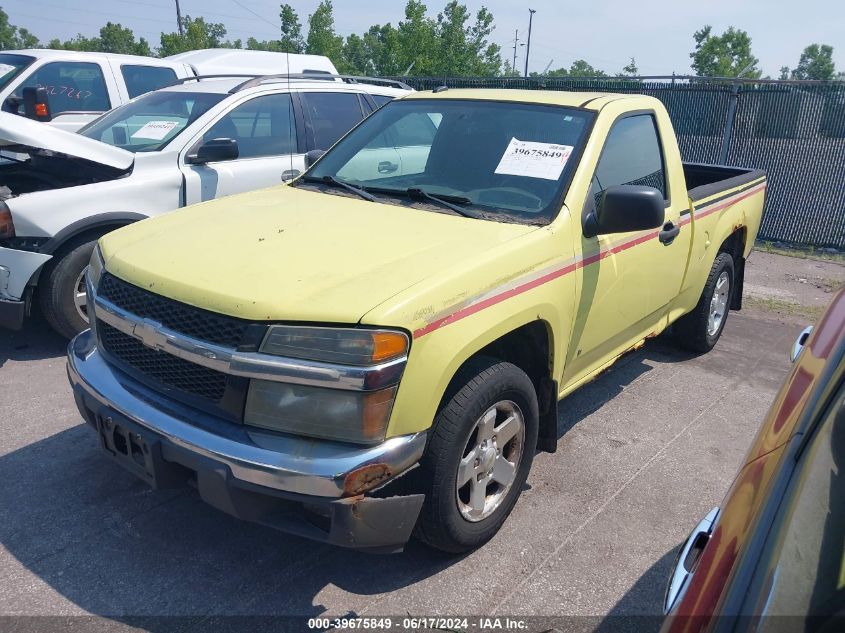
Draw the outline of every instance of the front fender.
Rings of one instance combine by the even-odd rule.
[[[537,303],[524,299],[514,298],[465,319],[414,337],[407,367],[401,383],[387,432],[388,437],[426,430],[431,426],[447,387],[461,366],[474,355],[490,344],[522,326],[539,320],[545,325],[549,334],[550,368],[555,380],[562,372],[562,360],[566,355],[558,352],[565,338],[559,332],[567,332],[572,315],[564,315],[550,302]]]

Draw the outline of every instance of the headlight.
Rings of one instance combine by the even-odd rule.
[[[104,264],[99,245],[95,245],[94,249],[90,258],[87,270],[87,275],[92,287],[96,290],[99,284],[103,269],[104,269]]]
[[[262,352],[286,357],[351,365],[370,365],[398,358],[408,351],[408,338],[405,333],[391,330],[377,330],[279,325],[270,328],[260,348]]]
[[[5,202],[0,202],[0,238],[10,238],[15,236],[15,229],[10,210],[9,209]]]
[[[261,380],[251,380],[244,417],[245,424],[293,434],[347,442],[371,444],[383,441],[396,392],[396,386],[373,392],[351,391],[298,385]]]
[[[397,389],[396,384],[372,392],[300,385],[255,379],[250,382],[244,417],[245,424],[293,434],[347,442],[371,444],[383,441]],[[401,362],[408,351],[409,339],[405,333],[391,330],[278,325],[270,328],[260,348],[263,353],[318,362],[369,367],[390,361]]]

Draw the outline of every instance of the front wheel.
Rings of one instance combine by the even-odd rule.
[[[39,282],[40,305],[47,321],[56,332],[69,339],[88,327],[88,309],[85,288],[85,274],[96,240],[91,240],[74,245],[49,262]]]
[[[721,251],[716,257],[698,303],[694,310],[680,318],[673,326],[675,338],[681,347],[698,352],[708,352],[713,348],[721,335],[729,313],[734,285],[734,263],[730,254]]]
[[[539,419],[536,393],[530,378],[514,364],[482,357],[468,364],[455,378],[458,389],[436,416],[431,438],[417,476],[426,497],[416,529],[416,537],[434,548],[453,553],[465,552],[480,546],[495,535],[515,505],[530,470],[536,445]]]

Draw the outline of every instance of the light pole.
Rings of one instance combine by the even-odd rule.
[[[176,8],[177,24],[177,28],[180,36],[184,34],[184,29],[182,21],[179,0],[175,0]]]
[[[525,46],[525,44],[519,43],[518,30],[515,30],[515,38],[513,41],[513,58],[511,70],[513,74],[518,75],[518,71],[516,71],[516,67],[517,51],[518,46]]]
[[[528,69],[530,50],[531,33],[532,31],[533,15],[537,11],[529,8],[530,17],[529,18],[529,26],[527,43],[525,59],[525,68],[524,75],[527,79],[528,75]]]

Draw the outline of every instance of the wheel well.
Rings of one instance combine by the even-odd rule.
[[[109,224],[97,225],[80,231],[69,236],[62,240],[58,245],[54,245],[51,250],[52,258],[40,269],[30,284],[37,284],[44,270],[55,266],[65,254],[82,244],[89,241],[98,239],[107,233],[132,223],[131,221],[125,221]]]
[[[738,310],[742,308],[742,296],[743,292],[745,260],[743,256],[746,244],[747,230],[744,226],[735,227],[734,232],[726,238],[720,246],[718,252],[724,252],[730,254],[733,259],[734,265],[734,286],[731,299],[731,309]]]
[[[538,437],[538,448],[548,452],[555,452],[557,440],[557,383],[552,379],[551,360],[551,338],[548,326],[544,321],[537,320],[524,325],[508,333],[479,350],[468,359],[462,367],[479,356],[493,358],[516,365],[528,375],[534,385],[537,394],[540,416],[540,425]],[[441,407],[463,385],[456,385],[453,378],[441,402]]]

